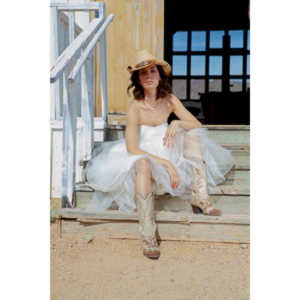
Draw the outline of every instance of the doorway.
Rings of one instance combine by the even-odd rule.
[[[174,1],[166,0],[165,5],[165,59],[172,64],[171,81],[173,92],[183,103],[189,111],[205,124],[250,124],[250,31],[248,11],[249,1],[210,1],[199,6],[199,1],[188,1],[184,7],[175,6]]]

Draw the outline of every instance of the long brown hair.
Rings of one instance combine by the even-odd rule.
[[[168,81],[169,78],[165,73],[163,69],[160,65],[156,65],[157,68],[159,72],[160,76],[159,84],[157,88],[157,97],[156,99],[165,97],[169,94],[170,94],[172,90],[171,86]],[[139,70],[135,70],[137,71],[134,71],[130,78],[131,82],[132,83],[128,86],[127,91],[128,96],[130,96],[130,91],[133,87],[133,92],[132,90],[133,95],[136,100],[143,100],[145,95],[144,96],[144,91],[143,87],[139,84],[139,80],[138,75]]]

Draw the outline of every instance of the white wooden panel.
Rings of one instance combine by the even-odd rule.
[[[91,2],[85,3],[73,3],[67,2],[69,3],[51,3],[51,7],[56,7],[60,10],[69,11],[81,11],[92,10],[96,10],[104,4],[102,3],[95,3]],[[78,2],[77,0],[76,2]]]
[[[51,130],[52,140],[51,150],[52,154],[51,169],[51,198],[61,198],[62,188],[61,190],[62,176],[62,160],[63,162],[62,153],[62,129],[57,128]],[[83,152],[82,148],[83,140],[82,132],[81,128],[77,128],[77,135],[76,139],[77,143],[76,152],[76,163],[75,165],[76,169],[76,173],[75,182],[81,181],[81,172],[82,170],[79,164],[80,159]],[[103,141],[103,130],[94,130],[94,141]]]
[[[59,46],[58,25],[58,13],[56,7],[52,7],[51,10],[51,33],[50,37],[51,53],[51,66],[53,65],[59,55]],[[52,83],[50,88],[51,96],[51,112],[50,114],[51,120],[57,119],[59,117],[60,113],[60,82],[58,81],[54,83]]]
[[[87,69],[87,61],[81,69],[81,109],[82,119],[84,124],[82,130],[83,139],[82,144],[82,150],[81,159],[86,160],[90,160],[93,147],[93,98],[92,100],[88,92]]]
[[[63,123],[63,145],[62,168],[62,200],[63,198],[62,208],[67,206],[72,207],[73,205],[73,197],[75,182],[76,158],[76,122],[77,118],[76,105],[72,105],[73,98],[74,92],[72,84],[68,84],[67,79],[68,74],[65,71],[63,75],[64,79],[64,100]]]
[[[112,21],[115,15],[111,14],[105,21],[100,28],[95,34],[94,36],[87,46],[79,59],[76,63],[69,77],[69,81],[73,83],[74,79],[81,68],[86,59],[94,48],[96,44],[99,39],[101,40],[105,34],[105,31],[107,27]],[[105,40],[101,42],[101,44],[105,43]],[[103,55],[103,59],[107,58]],[[105,73],[106,75],[106,68],[104,69]],[[107,66],[104,63],[105,67]]]

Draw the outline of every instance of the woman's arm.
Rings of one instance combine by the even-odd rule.
[[[171,98],[171,102],[173,107],[173,111],[175,114],[180,120],[175,120],[172,122],[178,123],[178,126],[186,130],[188,130],[202,127],[202,126],[201,122],[197,120],[197,118],[192,115],[184,106],[180,100],[174,95],[172,94]]]
[[[190,130],[196,128],[201,128],[202,126],[201,122],[200,122],[185,108],[181,102],[175,95],[171,94],[170,100],[172,107],[172,108],[171,112],[175,113],[175,115],[181,120],[174,120],[170,123],[163,139],[163,143],[168,147],[173,147],[176,141],[175,137],[176,138],[178,131],[179,128],[183,128],[185,130]]]

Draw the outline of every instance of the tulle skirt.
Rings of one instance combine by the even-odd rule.
[[[142,158],[147,158],[151,161],[152,176],[154,180],[152,188],[156,195],[168,193],[174,196],[180,196],[191,192],[193,168],[200,165],[202,157],[206,164],[206,168],[209,194],[216,193],[220,190],[216,186],[225,180],[225,174],[232,169],[234,162],[231,152],[218,144],[208,137],[207,133],[207,129],[199,128],[188,130],[180,129],[177,135],[177,140],[174,146],[170,148],[163,145],[163,138],[169,124],[165,123],[157,126],[151,126],[141,125],[140,129],[139,148],[151,154],[170,160],[176,169],[180,177],[180,184],[175,190],[171,186],[170,177],[165,167],[158,163],[149,155],[134,155],[127,152],[125,139],[102,143],[102,147],[99,153],[93,155],[87,166],[86,173],[88,182],[95,190],[92,200],[87,209],[90,211],[104,211],[110,208],[113,201],[115,201],[120,211],[133,211],[137,208],[134,199],[136,170],[135,165],[138,160]]]

